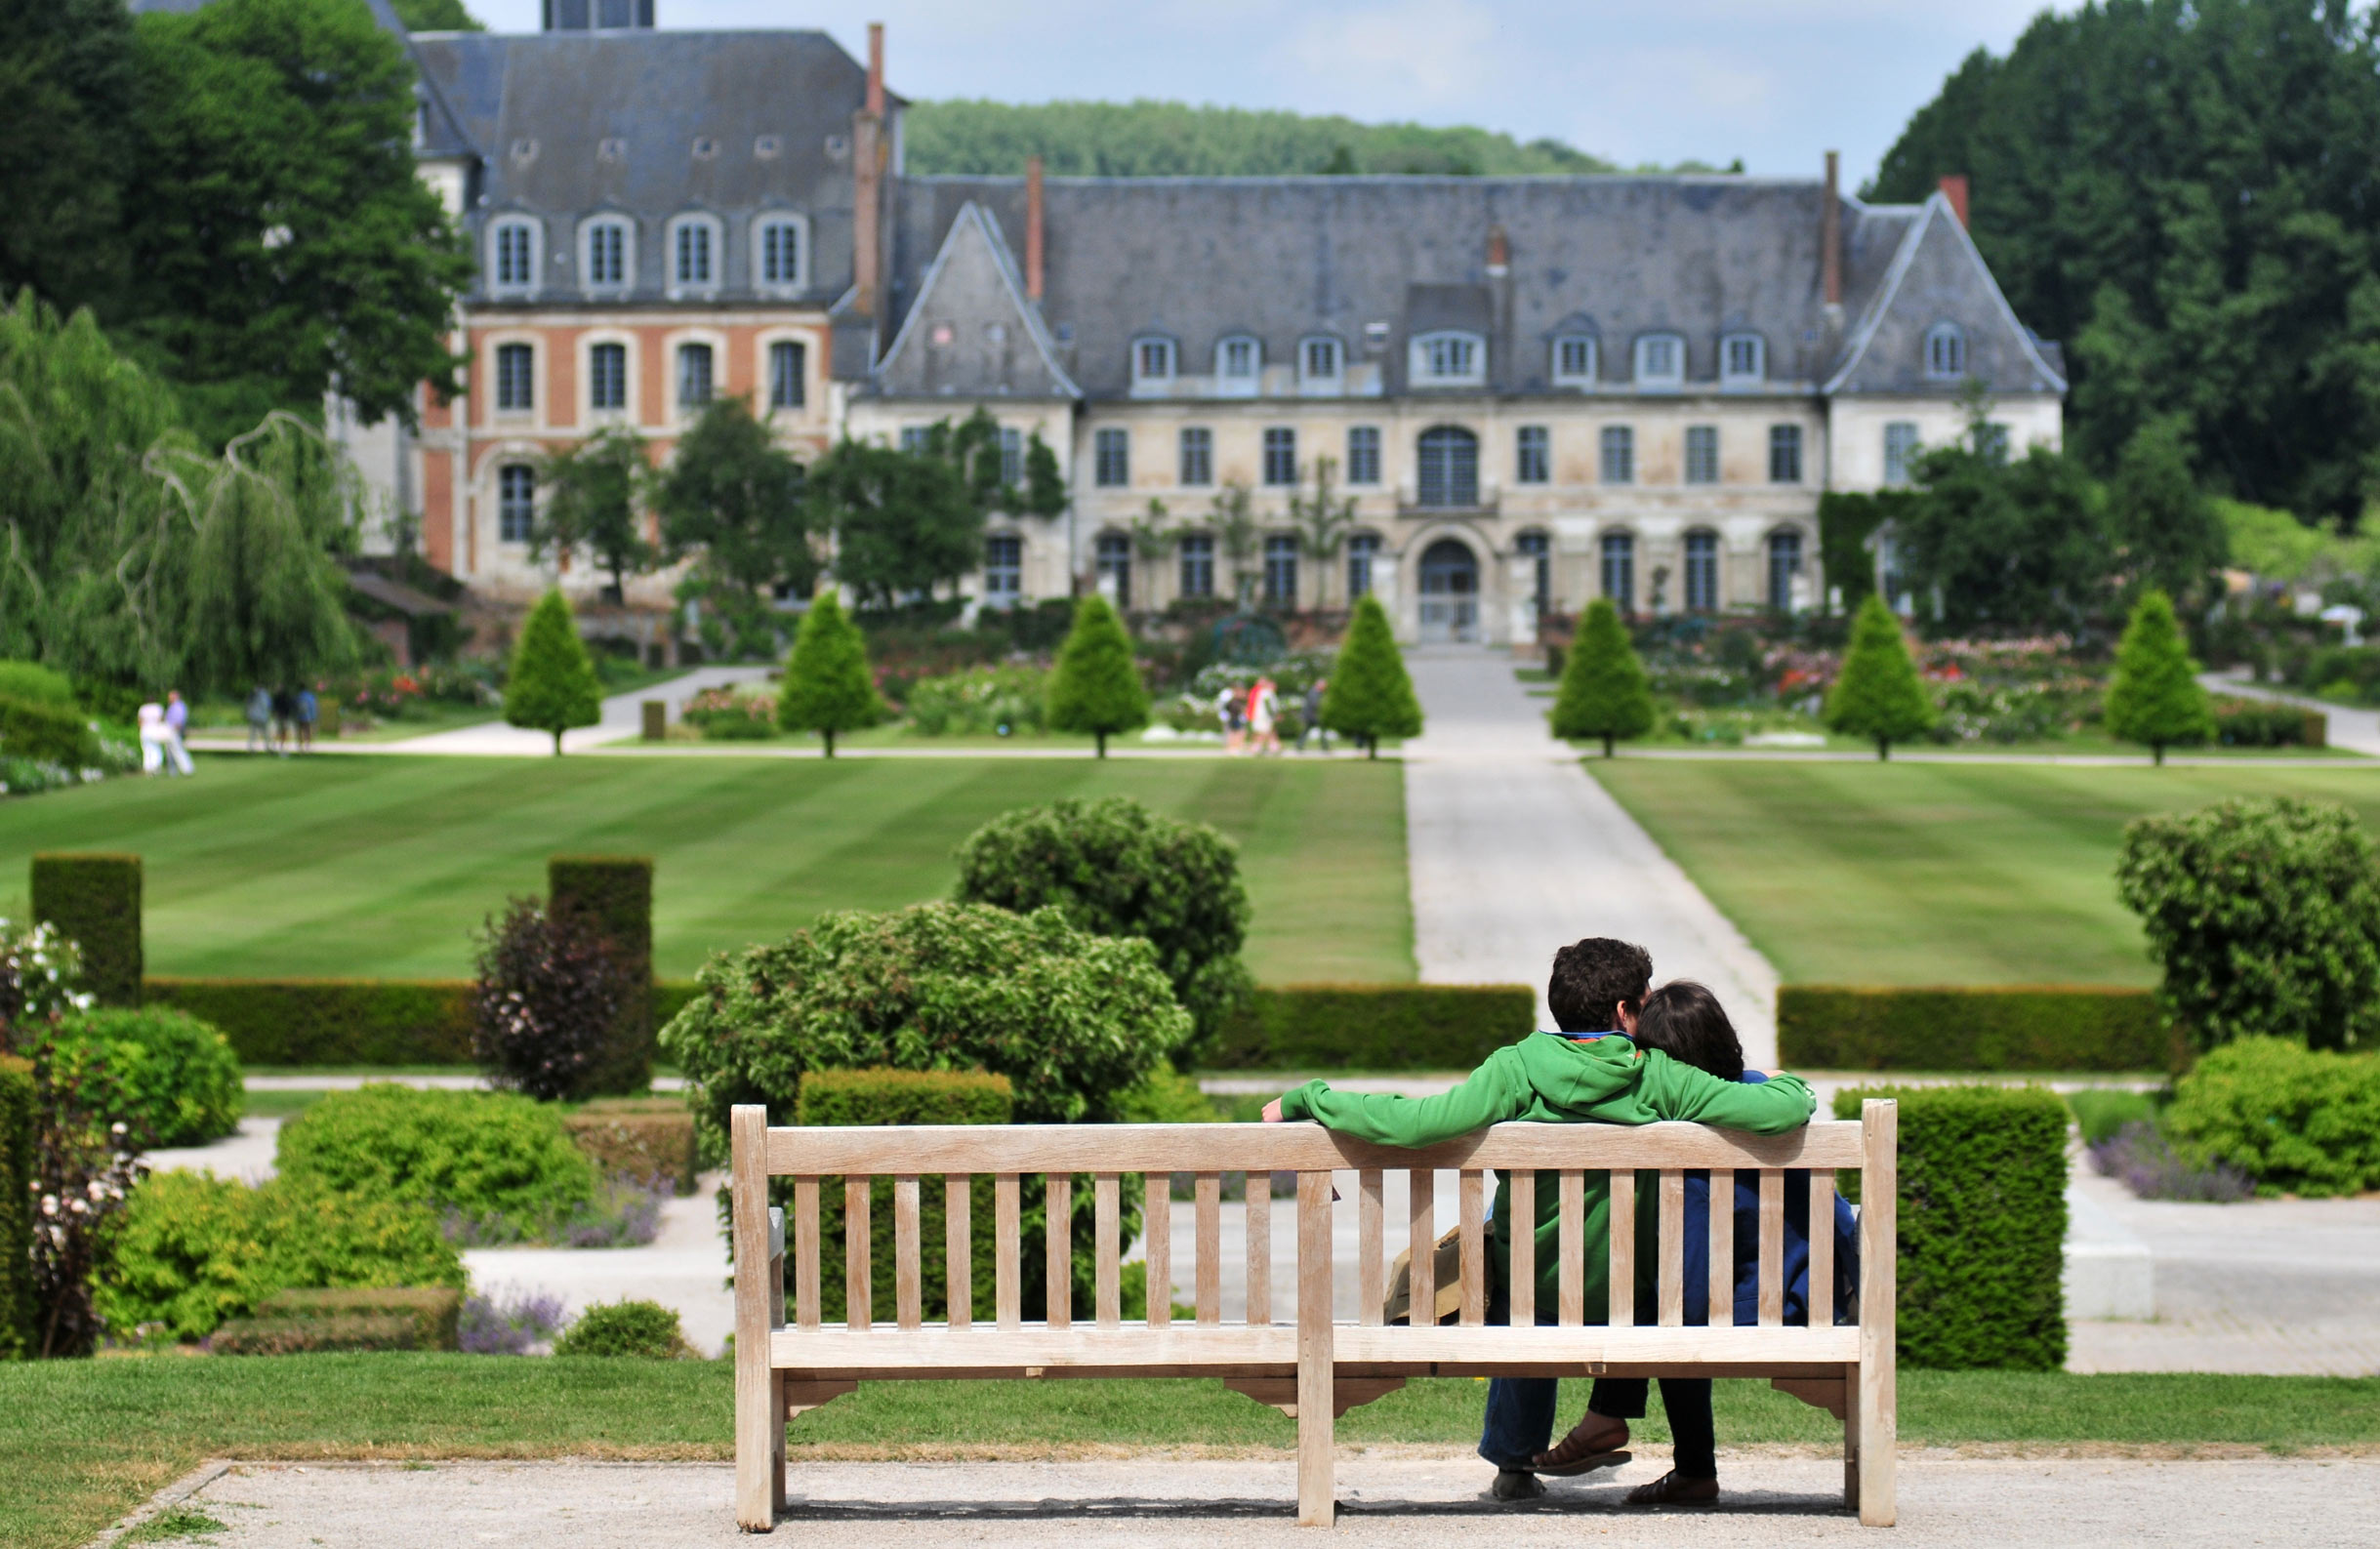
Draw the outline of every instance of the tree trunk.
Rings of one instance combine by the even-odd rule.
[[[1887,761],[1889,757],[1889,740],[1882,738],[1877,739],[1878,757],[1879,761]]]
[[[1368,759],[1376,760],[1377,754],[1377,737],[1367,737],[1365,741],[1367,749]]]
[[[822,734],[824,746],[824,756],[830,759],[835,756],[835,731],[832,727],[822,729]]]
[[[1097,758],[1104,759],[1106,755],[1105,746],[1107,734],[1103,731],[1094,732]]]
[[[2162,743],[2152,743],[2153,760],[2154,765],[2160,767],[2163,763],[2165,749]]]
[[[561,756],[563,753],[562,738],[562,732],[559,728],[552,732],[554,743],[554,755]]]
[[[1615,739],[1608,735],[1603,738],[1604,756],[1608,759],[1614,758],[1615,753]]]

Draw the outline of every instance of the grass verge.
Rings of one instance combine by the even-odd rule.
[[[723,1459],[731,1455],[731,1372],[727,1363],[373,1355],[241,1359],[159,1358],[0,1366],[0,1541],[32,1549],[70,1549],[205,1458],[291,1459],[586,1456],[659,1459]],[[2380,1446],[2380,1379],[1905,1371],[1900,1381],[1901,1438],[1908,1446],[2002,1445],[2366,1449]],[[877,1384],[802,1417],[791,1430],[796,1450],[849,1456],[953,1456],[1163,1447],[1290,1450],[1294,1424],[1210,1380]],[[1340,1420],[1342,1442],[1466,1445],[1476,1440],[1484,1387],[1471,1379],[1421,1380]],[[1715,1402],[1722,1445],[1838,1442],[1834,1421],[1754,1381],[1720,1382]],[[1585,1403],[1584,1383],[1566,1383],[1561,1412],[1573,1416]],[[1638,1429],[1652,1443],[1668,1440],[1658,1411]]]

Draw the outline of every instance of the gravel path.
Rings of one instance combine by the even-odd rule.
[[[1653,954],[1656,981],[1686,976],[1706,982],[1730,1007],[1754,1066],[1774,1065],[1776,971],[1608,794],[1580,768],[1576,754],[1544,729],[1545,700],[1529,698],[1507,656],[1483,650],[1448,648],[1408,653],[1408,664],[1425,712],[1426,733],[1405,745],[1409,864],[1420,979],[1432,983],[1527,983],[1538,989],[1544,1023],[1543,988],[1553,951],[1584,935],[1607,934],[1640,942]]]
[[[2380,1461],[2369,1457],[2163,1462],[2098,1458],[1974,1458],[1910,1450],[1902,1456],[1898,1529],[1880,1536],[1841,1509],[1839,1461],[1811,1456],[1722,1456],[1732,1493],[1714,1508],[1646,1512],[1619,1504],[1625,1488],[1658,1476],[1666,1459],[1647,1456],[1593,1485],[1555,1480],[1546,1501],[1512,1509],[1487,1499],[1485,1466],[1439,1450],[1341,1448],[1338,1466],[1339,1527],[1326,1536],[1293,1526],[1293,1464],[1277,1458],[1145,1458],[1018,1463],[798,1463],[791,1474],[795,1502],[775,1540],[849,1548],[952,1544],[1117,1546],[1122,1549],[1250,1544],[1427,1546],[1490,1538],[1499,1545],[1571,1545],[1582,1540],[1711,1549],[1829,1542],[1919,1549],[2040,1549],[2085,1543],[2314,1549],[2371,1543],[2370,1505],[2380,1494]],[[313,1545],[427,1549],[480,1543],[581,1549],[674,1549],[749,1543],[732,1521],[732,1471],[718,1464],[469,1463],[433,1465],[235,1465],[166,1493],[227,1527],[204,1541],[218,1549],[308,1549]]]

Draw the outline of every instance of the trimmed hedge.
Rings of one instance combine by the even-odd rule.
[[[80,949],[84,985],[102,1006],[138,1006],[143,993],[142,858],[135,854],[36,853],[30,864],[30,910],[35,921],[52,923]]]
[[[579,1112],[564,1116],[563,1124],[573,1143],[608,1175],[628,1177],[646,1187],[667,1187],[681,1196],[693,1193],[699,1168],[694,1118],[681,1101],[668,1097],[649,1099],[615,1099],[592,1103]]]
[[[459,1349],[459,1323],[464,1293],[451,1286],[397,1287],[290,1288],[267,1297],[257,1308],[258,1319],[325,1320],[357,1317],[385,1317],[405,1320],[413,1325],[417,1349],[450,1351]]]
[[[0,756],[62,765],[76,770],[95,763],[99,751],[98,737],[83,715],[71,707],[49,704],[0,691]]]
[[[555,918],[575,918],[593,926],[605,940],[631,988],[624,1000],[611,1046],[590,1074],[586,1090],[600,1093],[640,1093],[650,1086],[656,1025],[652,1001],[652,908],[653,861],[647,856],[554,856],[549,862],[549,911]]]
[[[1496,1049],[1536,1031],[1536,993],[1527,986],[1324,985],[1258,987],[1250,1005],[1228,1022],[1207,1059],[1213,1069],[1469,1070]]]
[[[367,1314],[325,1317],[262,1317],[227,1320],[208,1340],[209,1351],[218,1356],[272,1356],[340,1352],[388,1352],[425,1349],[418,1324],[410,1317]]]
[[[1840,1091],[1833,1102],[1836,1119],[1857,1120],[1866,1097],[1892,1098],[1899,1103],[1899,1174],[1897,1347],[1901,1361],[1919,1367],[2057,1370],[2063,1366],[2068,1343],[2062,1288],[2068,1109],[2054,1092],[2038,1086],[1957,1085],[1934,1087],[1879,1086]],[[1857,1173],[1846,1173],[1843,1183],[1856,1191]]]
[[[11,1056],[0,1055],[0,1361],[28,1360],[36,1353],[34,1289],[31,1263],[33,1156],[37,1098],[30,1063]]]
[[[2185,1045],[2165,1028],[2152,991],[2106,987],[1905,988],[1786,985],[1778,992],[1779,1058],[1790,1069],[1949,1072],[2165,1071],[2187,1063]]]
[[[277,979],[151,977],[144,984],[146,1001],[185,1010],[222,1031],[244,1065],[348,1065],[472,1064],[473,1056],[473,982],[469,980]]]

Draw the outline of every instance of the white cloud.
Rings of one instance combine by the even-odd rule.
[[[1317,97],[1368,107],[1367,116],[1397,116],[1394,109],[1382,112],[1383,104],[1403,102],[1412,113],[1468,103],[1491,85],[1498,71],[1498,26],[1487,6],[1472,0],[1393,0],[1385,4],[1362,5],[1305,19],[1295,29],[1283,51],[1306,89]]]

